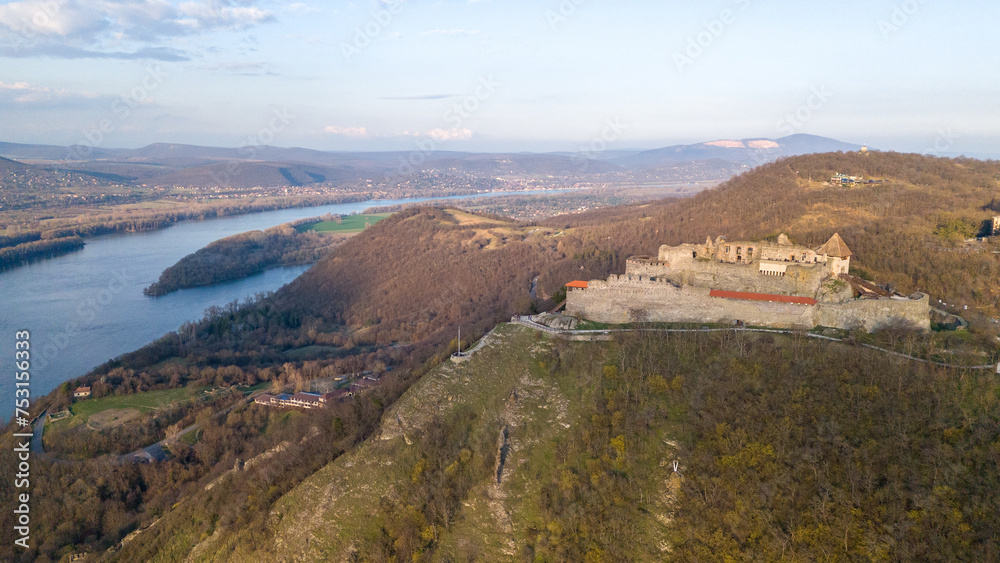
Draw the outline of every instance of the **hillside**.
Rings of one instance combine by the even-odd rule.
[[[356,337],[380,345],[403,342],[436,347],[451,341],[456,326],[463,325],[469,335],[483,334],[496,323],[508,319],[513,312],[531,307],[528,293],[533,279],[562,257],[554,230],[527,227],[502,219],[473,215],[453,209],[409,209],[382,221],[352,239],[281,291],[277,297],[279,306],[361,329]]]
[[[818,246],[838,231],[855,254],[856,274],[890,284],[903,294],[920,290],[970,313],[1000,318],[1000,264],[994,254],[1000,247],[996,239],[966,245],[965,240],[981,230],[983,222],[1000,211],[1000,162],[937,158],[918,155],[876,152],[863,155],[856,153],[833,153],[787,158],[747,172],[714,189],[684,200],[596,211],[582,216],[559,217],[544,221],[543,226],[578,227],[570,231],[577,253],[589,249],[621,256],[654,254],[660,245],[704,241],[707,236],[749,240],[773,237],[783,231],[800,244]],[[836,172],[884,182],[847,186],[828,183]]]
[[[193,561],[302,560],[348,560],[353,552],[366,561],[394,555],[408,559],[416,552],[440,560],[521,560],[529,544],[540,553],[547,551],[535,538],[552,517],[552,509],[545,507],[542,497],[571,470],[563,454],[553,451],[553,443],[572,443],[575,432],[588,426],[595,409],[608,346],[539,341],[529,329],[505,325],[489,336],[489,344],[469,362],[453,366],[449,361],[420,380],[383,417],[382,426],[372,438],[307,479],[276,504],[267,523],[268,540],[230,531],[219,533],[193,547]],[[636,472],[644,478],[628,495],[648,497],[640,512],[634,508],[604,523],[609,529],[593,529],[590,534],[612,544],[612,525],[630,524],[630,543],[609,553],[646,554],[643,560],[656,560],[666,542],[671,480],[666,465],[674,452],[657,447],[638,459],[649,464]],[[669,424],[664,420],[655,426],[656,436]],[[609,473],[607,486],[615,486],[615,477]],[[176,541],[165,549],[181,549]]]
[[[381,376],[377,387],[330,412],[289,414],[242,404],[229,413],[178,413],[203,424],[202,440],[170,461],[126,473],[139,492],[126,496],[121,480],[80,490],[71,499],[59,493],[75,481],[105,483],[103,462],[49,467],[33,485],[51,493],[39,498],[37,532],[53,539],[32,557],[43,562],[72,545],[103,551],[135,529],[165,518],[122,552],[119,560],[183,560],[203,541],[206,561],[239,547],[242,553],[315,556],[310,546],[274,544],[277,532],[292,534],[291,522],[323,523],[327,505],[312,503],[313,494],[335,495],[339,476],[356,477],[346,462],[363,462],[374,437],[391,431],[395,413],[415,429],[426,423],[414,410],[434,413],[421,392],[457,406],[436,411],[441,421],[408,438],[428,454],[422,470],[413,475],[421,456],[391,440],[379,442],[386,467],[369,466],[372,486],[404,477],[396,495],[373,496],[365,507],[343,505],[344,509],[378,511],[355,548],[375,561],[399,553],[468,556],[469,526],[483,531],[482,542],[511,541],[546,560],[581,560],[593,548],[616,561],[622,535],[660,549],[651,529],[649,491],[642,487],[667,450],[632,446],[663,437],[681,445],[686,480],[669,540],[682,560],[744,559],[750,553],[795,553],[804,561],[876,547],[899,559],[922,559],[943,549],[961,559],[995,559],[995,538],[982,522],[995,485],[995,384],[993,379],[903,363],[844,345],[815,346],[799,339],[676,337],[564,348],[562,344],[486,348],[481,354],[492,362],[473,380],[467,366],[441,368],[460,325],[465,339],[475,339],[515,314],[554,307],[564,283],[622,272],[627,255],[654,253],[659,245],[703,240],[707,235],[754,238],[786,232],[798,243],[818,245],[837,230],[851,247],[863,274],[906,291],[921,289],[961,309],[973,322],[968,333],[879,334],[882,343],[932,351],[961,346],[995,356],[998,269],[995,243],[966,243],[964,237],[996,209],[1000,163],[883,153],[797,156],[758,168],[694,198],[615,208],[528,224],[446,208],[403,210],[353,237],[276,295],[211,310],[205,317],[72,383],[92,385],[97,396],[181,387],[271,384],[288,391],[339,375],[370,372]],[[561,425],[509,430],[513,440],[547,439],[560,473],[534,472],[542,491],[517,500],[511,489],[503,507],[523,517],[498,536],[479,508],[501,431],[494,423],[496,401],[518,377],[556,387],[550,411],[566,396],[568,413],[592,413]],[[207,492],[204,488],[241,462],[273,450],[248,476]],[[320,549],[341,553],[351,546],[324,529],[317,532]],[[883,183],[834,186],[828,179],[838,171]],[[68,386],[42,404],[64,409],[70,400]],[[860,474],[843,459],[864,459]],[[663,421],[683,423],[662,435]],[[858,513],[827,510],[831,506],[850,506]],[[463,391],[461,376],[476,383]]]
[[[185,553],[188,561],[294,560],[427,561],[687,561],[860,558],[877,554],[891,560],[994,560],[1000,552],[992,515],[1000,497],[996,466],[1000,424],[992,414],[1000,389],[992,375],[956,374],[865,350],[797,337],[746,335],[623,336],[613,343],[572,343],[544,338],[523,327],[500,326],[482,350],[464,365],[443,364],[416,383],[385,413],[371,438],[305,479],[275,503],[268,516],[247,527],[217,527],[200,491],[115,557],[123,561]],[[236,492],[235,477],[223,477],[211,498]],[[267,479],[263,462],[243,475],[249,481]]]
[[[345,167],[336,168],[292,163],[241,162],[237,164],[224,162],[215,164],[201,165],[182,169],[162,175],[145,178],[144,182],[156,185],[166,185],[208,187],[218,185],[236,188],[298,186],[355,179],[359,176],[358,172]]]

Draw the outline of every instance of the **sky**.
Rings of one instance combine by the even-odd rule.
[[[132,148],[158,142],[234,147],[259,144],[331,150],[565,151],[648,148],[721,139],[776,138],[795,133],[820,135],[883,149],[937,154],[1000,155],[1000,3],[980,1],[902,0],[846,0],[824,3],[783,0],[646,1],[558,0],[416,0],[329,2],[266,0],[0,0],[0,141]]]

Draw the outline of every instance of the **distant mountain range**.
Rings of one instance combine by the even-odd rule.
[[[560,152],[548,153],[474,153],[447,151],[340,152],[266,146],[227,148],[159,143],[136,149],[108,149],[77,146],[34,145],[0,142],[0,156],[24,162],[15,164],[48,171],[76,172],[110,182],[154,185],[251,187],[256,185],[278,187],[340,182],[408,175],[414,172],[490,176],[544,176],[612,181],[654,181],[677,182],[716,179],[723,180],[758,165],[784,157],[822,152],[857,151],[861,146],[823,137],[799,134],[776,139],[720,140],[648,150],[620,150],[591,155]],[[15,163],[0,161],[0,169],[10,169]]]
[[[760,138],[736,140],[720,140],[688,145],[680,145],[644,151],[615,158],[610,162],[631,170],[644,169],[692,161],[716,159],[738,164],[757,164],[783,157],[816,153],[860,150],[861,146],[823,137],[801,134],[775,139]]]

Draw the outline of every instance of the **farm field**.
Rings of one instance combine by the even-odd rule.
[[[88,399],[76,402],[70,408],[72,416],[53,423],[53,427],[66,429],[87,423],[91,416],[110,410],[117,410],[123,412],[133,409],[141,414],[163,408],[179,402],[197,397],[205,392],[209,387],[184,387],[180,388],[117,396],[110,396],[94,399]]]
[[[354,233],[363,231],[367,225],[373,225],[392,214],[387,213],[382,213],[378,214],[366,214],[346,215],[342,217],[340,222],[334,221],[326,221],[298,226],[297,229],[300,232],[314,231],[322,233],[330,232],[335,233]]]

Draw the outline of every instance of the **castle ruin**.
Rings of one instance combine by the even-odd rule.
[[[702,244],[662,245],[657,257],[634,257],[627,260],[625,275],[611,275],[606,281],[572,282],[567,287],[567,313],[573,316],[607,323],[650,322],[734,323],[781,328],[812,328],[819,326],[847,329],[860,328],[869,331],[895,325],[906,325],[926,330],[930,328],[930,307],[928,295],[918,293],[908,297],[893,294],[849,274],[852,253],[839,234],[835,234],[823,245],[815,249],[793,244],[783,233],[775,241],[728,241],[722,236]]]

